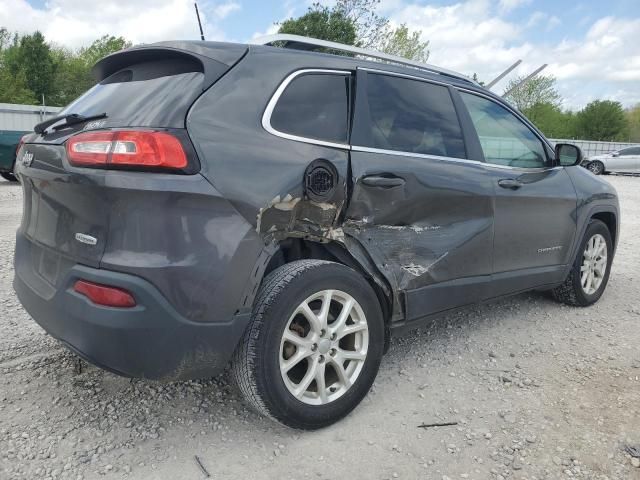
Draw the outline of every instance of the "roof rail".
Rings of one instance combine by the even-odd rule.
[[[256,38],[249,42],[252,44],[261,45],[270,45],[276,42],[285,42],[285,48],[290,48],[290,43],[293,48],[308,50],[313,50],[313,47],[320,47],[338,51],[346,52],[386,61],[392,63],[408,66],[434,73],[451,77],[475,84],[478,83],[466,76],[459,73],[432,65],[415,61],[398,56],[361,48],[350,45],[302,36],[289,34],[274,34]],[[304,46],[312,47],[310,48],[299,48]]]

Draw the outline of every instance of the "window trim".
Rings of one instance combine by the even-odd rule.
[[[462,87],[455,86],[454,88],[460,92],[463,92],[481,97],[498,105],[510,112],[527,128],[532,132],[545,147],[545,153],[550,164],[550,165],[542,167],[516,167],[512,166],[495,164],[487,162],[485,157],[484,164],[489,167],[504,169],[527,171],[536,171],[553,170],[563,168],[562,166],[555,165],[555,160],[551,157],[549,157],[549,151],[553,151],[555,150],[551,143],[534,128],[530,124],[526,118],[522,116],[522,114],[513,108],[506,102],[501,102],[489,95],[484,94],[480,92]],[[477,135],[477,131],[474,125],[475,134]],[[468,107],[465,106],[468,112]]]
[[[420,158],[437,161],[444,161],[484,166],[490,168],[525,171],[557,170],[564,167],[558,166],[529,168],[492,164],[479,160],[448,157],[397,150],[389,150],[346,143],[346,144],[331,142],[289,134],[279,131],[271,126],[271,116],[276,105],[286,88],[296,77],[309,73],[333,74],[353,77],[354,71],[322,68],[305,68],[290,73],[280,84],[270,99],[263,114],[261,122],[264,129],[272,135],[282,138],[314,145],[368,153],[373,153]],[[482,97],[494,102],[511,112],[532,131],[537,138],[553,152],[553,147],[546,138],[542,136],[524,120],[520,113],[513,109],[506,103],[500,102],[490,96],[474,90],[443,82],[414,75],[367,67],[357,67],[356,70],[405,78],[448,87],[458,91],[462,91]],[[350,129],[354,120],[349,119]],[[358,92],[354,95],[357,99]],[[461,128],[465,128],[461,123]]]
[[[474,164],[485,165],[485,162],[469,159],[464,159],[456,157],[440,156],[437,155],[409,152],[398,150],[391,150],[378,148],[353,145],[351,148],[352,151],[371,153],[376,153],[388,155],[402,156],[406,157],[423,158],[431,160],[456,162]]]
[[[413,75],[374,68],[368,67],[357,67],[358,71],[359,70],[376,74],[380,74],[398,77],[406,78],[411,80],[415,80],[447,87],[451,86],[451,84],[440,81],[435,80]]]
[[[350,150],[351,146],[347,143],[340,143],[332,142],[295,135],[280,131],[274,128],[271,124],[271,117],[276,106],[282,95],[290,83],[296,78],[302,75],[315,73],[336,75],[352,77],[352,72],[347,70],[323,69],[303,69],[295,71],[288,75],[280,84],[269,101],[262,116],[262,127],[269,133],[275,136],[287,139],[316,145]]]

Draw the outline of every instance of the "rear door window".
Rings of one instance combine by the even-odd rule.
[[[73,113],[88,116],[106,113],[109,125],[124,126],[167,127],[183,128],[187,111],[193,102],[202,92],[204,77],[202,65],[197,60],[172,58],[172,59],[148,61],[131,65],[114,73],[93,87],[64,109],[60,114]]]
[[[346,73],[318,73],[299,74],[288,84],[275,105],[271,114],[270,121],[270,126],[278,132],[299,137],[341,144],[346,144],[348,140],[349,99],[350,75]]]
[[[627,148],[619,151],[619,155],[622,156],[633,156],[640,155],[640,147],[630,147],[632,148]]]
[[[360,131],[366,132],[365,138],[359,140],[367,147],[420,154],[459,158],[467,158],[461,128],[448,87],[423,81],[382,74],[368,73],[366,99],[370,118],[363,120],[369,125]]]

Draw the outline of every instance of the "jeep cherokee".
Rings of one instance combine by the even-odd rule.
[[[168,42],[136,47],[105,57],[93,68],[99,83],[50,120],[39,125],[20,148],[16,170],[24,191],[24,212],[16,243],[14,287],[23,306],[45,330],[83,358],[116,374],[151,379],[174,380],[213,376],[232,363],[232,374],[248,403],[262,413],[294,428],[313,429],[328,425],[347,415],[370,390],[390,337],[455,308],[534,289],[550,291],[556,300],[584,307],[597,301],[606,287],[620,227],[617,194],[609,184],[579,166],[582,157],[577,146],[552,144],[520,113],[496,95],[460,74],[371,52],[363,59],[354,48],[331,44],[327,54],[303,50],[326,43],[289,35],[276,46],[202,42]]]

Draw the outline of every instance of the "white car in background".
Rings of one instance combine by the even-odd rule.
[[[596,175],[614,172],[627,173],[640,173],[640,146],[634,146],[603,154],[589,157],[586,163],[585,167]]]

